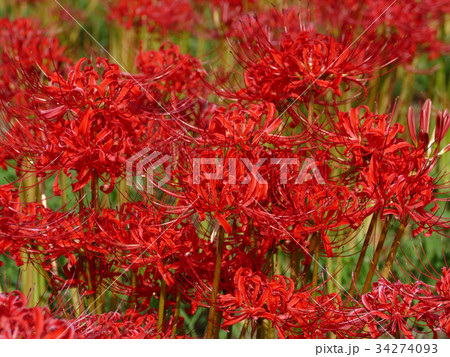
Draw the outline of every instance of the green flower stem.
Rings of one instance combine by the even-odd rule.
[[[157,331],[160,332],[158,333],[163,332],[164,328],[165,318],[165,311],[166,293],[166,289],[167,285],[164,279],[162,279],[161,282],[161,288],[159,301],[158,314]]]
[[[355,283],[355,284],[351,284],[351,286],[348,294],[350,297],[354,295],[355,289],[355,285],[357,283],[360,272],[366,253],[368,247],[370,243],[375,226],[378,219],[378,213],[374,213],[370,222],[369,226],[358,260],[355,270],[353,274],[353,279]],[[351,301],[351,299],[348,300]]]
[[[404,224],[402,223],[399,228],[395,237],[392,243],[388,256],[381,274],[383,278],[387,279],[389,276],[393,262],[394,262],[396,254],[401,242],[401,239],[403,235],[405,228]]]

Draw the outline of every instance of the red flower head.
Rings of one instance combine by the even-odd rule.
[[[414,333],[420,333],[420,326],[428,326],[434,333],[437,329],[435,325],[437,321],[434,317],[431,310],[422,308],[421,300],[425,299],[433,294],[423,283],[418,282],[414,285],[407,285],[400,282],[392,283],[383,279],[374,283],[372,291],[362,296],[361,300],[366,310],[360,309],[359,314],[367,321],[370,333],[374,339],[384,334],[389,334],[396,337],[414,338]]]
[[[233,21],[227,34],[228,37],[255,39],[259,38],[263,40],[268,37],[272,43],[279,43],[283,34],[288,33],[294,37],[298,34],[306,29],[310,31],[314,29],[312,23],[304,23],[302,20],[306,18],[301,7],[297,6],[292,6],[280,11],[275,8],[266,9],[258,12],[253,15],[245,14]]]
[[[158,51],[140,51],[136,58],[136,68],[147,78],[156,78],[152,81],[148,81],[149,89],[157,90],[160,97],[171,95],[173,101],[175,94],[179,95],[192,96],[197,97],[205,94],[202,88],[205,88],[203,80],[206,75],[205,71],[199,60],[188,54],[181,54],[179,47],[171,43],[164,43]]]
[[[392,125],[390,116],[385,114],[381,115],[370,113],[367,107],[358,107],[347,113],[339,112],[339,121],[336,125],[336,132],[331,134],[331,140],[344,149],[344,156],[350,167],[357,176],[355,178],[362,189],[358,195],[362,194],[372,201],[374,206],[382,209],[384,215],[392,214],[405,223],[410,217],[420,226],[414,233],[415,235],[426,229],[430,235],[433,230],[442,230],[449,226],[448,219],[434,215],[439,207],[435,192],[440,186],[437,179],[431,177],[431,171],[434,165],[434,159],[428,159],[423,146],[414,147],[403,139],[397,137],[403,132],[404,127],[397,123]],[[421,137],[426,138],[425,134],[421,131]]]
[[[29,19],[24,18],[15,20],[3,19],[0,20],[0,100],[10,101],[16,95],[21,96],[24,89],[24,84],[20,79],[20,73],[36,70],[46,75],[56,70],[61,71],[67,65],[71,64],[71,60],[64,55],[64,47],[60,46],[57,38],[45,33],[39,26],[39,24]]]
[[[445,21],[445,15],[449,10],[448,1],[435,1],[425,0],[419,1],[399,0],[394,2],[389,0],[371,0],[365,1],[345,0],[338,3],[331,1],[318,1],[316,15],[320,22],[328,24],[342,33],[352,33],[355,38],[362,33],[362,40],[368,44],[373,41],[379,43],[396,43],[395,47],[387,54],[389,59],[396,59],[400,62],[405,63],[411,62],[415,55],[421,53],[426,53],[432,58],[437,58],[441,54],[449,51],[449,46],[438,40],[439,32]]]
[[[434,160],[436,159],[450,150],[450,142],[444,148],[442,143],[450,127],[450,115],[447,109],[443,112],[438,110],[435,123],[435,130],[432,137],[430,133],[432,121],[431,119],[432,105],[431,100],[428,99],[421,108],[419,122],[419,133],[416,132],[416,123],[414,115],[414,111],[412,107],[409,108],[407,118],[408,128],[411,140],[415,146],[423,150],[427,157]]]
[[[127,28],[146,26],[149,32],[158,32],[165,34],[169,31],[187,31],[193,28],[196,18],[195,14],[188,0],[167,0],[163,1],[153,0],[117,0],[109,7],[110,15],[110,19],[115,20]]]
[[[442,276],[440,280],[435,284],[436,291],[440,298],[437,302],[441,308],[442,312],[439,319],[440,325],[443,331],[450,337],[450,270],[444,266],[442,269]]]
[[[53,318],[47,308],[36,307],[32,308],[27,308],[27,299],[21,292],[17,291],[8,294],[0,293],[0,338],[15,339],[44,339],[75,338],[74,330],[68,321]]]
[[[77,174],[73,189],[75,193],[86,185],[96,176],[104,182],[102,190],[109,193],[114,189],[115,181],[123,174],[126,159],[147,144],[141,140],[148,137],[145,133],[153,131],[152,126],[154,116],[143,111],[141,102],[145,99],[145,90],[138,82],[123,77],[117,65],[111,64],[105,59],[99,58],[95,66],[91,66],[87,59],[81,59],[70,71],[66,78],[56,72],[49,77],[51,83],[43,86],[33,77],[29,79],[33,86],[30,91],[30,100],[27,106],[5,107],[4,110],[22,124],[12,128],[5,139],[5,145],[11,153],[15,152],[35,158],[30,165],[30,171],[36,171],[43,176],[43,172],[58,172],[62,170],[71,178],[71,170],[75,170]],[[60,190],[56,180],[55,193],[59,194]]]
[[[286,277],[280,276],[275,276],[270,280],[263,274],[259,272],[254,273],[249,270],[240,268],[236,273],[235,280],[235,291],[231,294],[220,296],[219,301],[219,305],[224,314],[224,322],[223,327],[233,325],[248,318],[253,325],[258,319],[263,318],[268,319],[277,328],[279,335],[284,335],[284,322],[290,318],[289,309],[291,300],[293,300],[294,288],[294,284],[292,280]]]
[[[351,45],[347,40],[338,41],[331,37],[312,31],[303,31],[296,35],[285,33],[279,45],[274,43],[266,35],[253,38],[246,38],[238,43],[235,50],[237,59],[245,71],[244,76],[245,88],[240,90],[236,93],[227,92],[221,93],[227,97],[248,100],[265,100],[277,102],[288,99],[297,99],[303,102],[309,102],[309,98],[315,98],[316,103],[324,103],[324,97],[327,92],[331,92],[335,96],[341,96],[343,91],[348,91],[353,85],[365,91],[364,81],[380,66],[380,48],[372,46]]]
[[[150,311],[144,314],[132,310],[128,310],[122,315],[117,312],[113,312],[97,315],[83,315],[72,321],[77,338],[84,339],[144,339],[171,338],[172,328],[176,328],[173,324],[173,317],[169,323],[169,327],[163,332],[157,331],[157,315],[154,311]],[[183,320],[179,318],[178,323],[180,324]]]

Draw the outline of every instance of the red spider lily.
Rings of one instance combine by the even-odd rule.
[[[121,219],[115,223],[115,228],[120,234],[120,243],[115,243],[114,264],[124,269],[133,268],[137,273],[137,283],[134,289],[122,285],[117,292],[131,296],[133,292],[144,305],[148,297],[145,292],[159,292],[158,280],[165,281],[169,292],[174,293],[181,291],[184,297],[193,304],[193,308],[210,299],[207,292],[213,280],[215,259],[215,243],[206,237],[205,227],[192,217],[185,222],[183,217],[164,223],[163,216],[159,213],[153,218],[145,213],[155,209],[142,205],[125,205],[123,209],[126,215],[121,215]],[[244,266],[254,267],[264,265],[264,257],[268,249],[259,242],[253,242],[245,233],[249,231],[248,224],[236,229],[235,235],[227,237],[227,247],[224,252],[223,276],[221,286],[226,289],[230,288],[237,268]],[[101,224],[102,230],[107,231],[111,226]],[[120,221],[123,227],[128,226],[129,233],[118,225]],[[217,224],[214,229],[218,229]]]
[[[173,319],[168,323],[169,327],[163,332],[157,332],[157,314],[153,311],[149,311],[144,314],[132,310],[128,310],[122,315],[117,312],[106,313],[99,315],[84,315],[72,321],[73,327],[78,338],[83,339],[144,339],[171,338],[172,330],[177,328],[173,323]],[[179,319],[178,325],[182,324],[183,320]]]
[[[142,97],[142,87],[136,82],[122,78],[118,65],[110,64],[107,60],[99,58],[96,67],[86,65],[89,61],[81,58],[65,79],[58,72],[50,75],[51,85],[41,85],[34,83],[36,88],[32,88],[33,102],[26,107],[4,108],[8,113],[24,124],[9,129],[7,144],[11,153],[18,152],[34,158],[30,171],[52,173],[63,170],[70,178],[74,169],[77,174],[76,181],[73,185],[74,192],[79,191],[97,176],[104,182],[102,189],[106,194],[113,190],[117,178],[121,176],[127,156],[131,156],[139,145],[138,140],[151,130],[152,122],[146,113],[139,109],[139,101]],[[27,120],[23,114],[28,114],[40,118]],[[142,125],[145,116],[147,120],[147,126]],[[58,194],[59,188],[56,182],[55,193]]]
[[[0,149],[0,168],[3,168],[1,169],[6,170],[6,161],[8,158],[7,154],[6,153],[4,148],[2,146]]]
[[[114,210],[103,210],[102,216],[98,221],[99,231],[97,241],[102,241],[105,247],[113,247],[115,253],[110,256],[110,260],[121,271],[130,267],[136,270],[143,284],[154,288],[158,279],[164,279],[169,287],[174,284],[174,275],[179,267],[179,262],[177,258],[183,249],[190,250],[182,244],[183,231],[174,229],[176,222],[169,222],[169,226],[165,225],[167,217],[162,210],[156,211],[154,207],[141,204],[124,204],[119,213]],[[114,230],[119,233],[112,242],[108,232]]]
[[[364,194],[374,203],[375,207],[379,205],[385,214],[392,214],[404,221],[411,217],[420,227],[415,231],[416,235],[425,229],[429,231],[447,227],[448,223],[446,219],[435,216],[434,212],[438,209],[438,200],[435,196],[436,189],[441,187],[436,180],[430,174],[434,164],[427,159],[422,147],[415,149],[412,145],[397,137],[404,129],[400,124],[392,124],[388,115],[373,115],[365,106],[350,110],[350,113],[339,113],[339,121],[336,125],[337,133],[331,134],[330,139],[344,148],[344,157],[359,175],[358,182],[362,185]]]
[[[258,319],[268,319],[278,331],[279,335],[284,336],[283,328],[283,324],[285,320],[289,319],[288,304],[293,297],[294,289],[294,283],[288,278],[275,275],[271,281],[263,274],[259,272],[254,273],[249,269],[240,268],[237,272],[234,280],[235,284],[235,291],[231,294],[223,295],[219,297],[219,308],[223,310],[224,322],[221,326],[226,327],[238,323],[248,318],[253,326]]]
[[[0,245],[3,251],[8,251],[18,266],[23,264],[22,257],[27,255],[27,260],[40,265],[49,276],[53,288],[57,290],[79,285],[80,291],[87,291],[100,285],[102,281],[115,273],[111,271],[111,263],[103,257],[107,257],[111,247],[102,247],[101,242],[94,242],[96,236],[88,231],[84,232],[80,228],[83,224],[76,215],[53,212],[49,209],[35,203],[31,203],[24,205],[20,205],[18,209],[3,218],[7,224],[0,226]],[[58,276],[53,268],[60,257],[66,257],[66,263],[61,269],[65,276]],[[89,287],[89,274],[94,277]],[[10,211],[13,206],[11,202],[6,206]],[[80,254],[82,250],[86,254]]]
[[[333,247],[337,247],[342,243],[337,240],[332,241],[326,232],[343,230],[350,225],[358,224],[365,216],[364,207],[358,199],[356,195],[344,186],[328,184],[324,186],[310,182],[306,182],[298,187],[288,186],[282,190],[282,195],[278,200],[279,205],[274,207],[273,211],[265,215],[266,224],[271,221],[271,225],[276,221],[280,227],[285,227],[294,226],[295,231],[308,235],[315,233],[320,237],[326,254],[330,257],[334,256]],[[286,236],[285,239],[292,240],[292,237]],[[261,221],[263,216],[261,211]]]
[[[64,47],[60,46],[57,38],[47,34],[41,29],[38,23],[29,19],[24,18],[15,20],[3,19],[0,20],[0,62],[1,66],[0,73],[0,99],[7,101],[16,96],[21,97],[24,87],[20,77],[20,71],[28,72],[33,69],[39,69],[45,76],[56,70],[61,72],[64,67],[71,64],[71,60],[64,55]]]
[[[68,321],[60,319],[53,318],[48,309],[39,307],[27,308],[27,299],[19,290],[6,294],[0,293],[0,338],[29,339],[40,339],[75,338],[74,330]]]
[[[124,204],[119,212],[111,209],[103,209],[98,212],[91,210],[70,213],[54,212],[38,204],[31,203],[24,206],[19,204],[17,211],[13,211],[2,218],[0,229],[0,244],[2,252],[9,252],[19,266],[22,262],[21,253],[27,253],[27,259],[41,265],[49,276],[52,287],[56,292],[75,286],[83,297],[94,293],[102,286],[109,289],[114,293],[139,301],[145,305],[147,300],[160,290],[158,280],[167,282],[168,292],[176,293],[179,282],[174,286],[175,278],[186,275],[187,289],[192,289],[192,283],[196,281],[204,285],[203,281],[211,281],[214,264],[214,246],[210,241],[199,242],[195,231],[186,233],[182,230],[170,229],[170,225],[177,226],[176,221],[167,221],[167,217],[162,210],[156,212],[153,207],[142,204]],[[117,280],[131,269],[135,272],[137,281],[135,286]],[[3,204],[7,211],[13,207],[9,191],[5,190]],[[61,266],[59,276],[53,269],[59,259]],[[233,260],[232,265],[239,265],[239,260]],[[117,232],[114,236],[109,232]],[[60,261],[61,256],[67,258]],[[180,222],[185,218],[181,215]],[[184,224],[186,228],[191,226]]]
[[[199,134],[194,141],[201,146],[194,148],[183,147],[179,152],[179,160],[183,165],[176,174],[183,189],[182,195],[190,202],[204,220],[206,212],[215,217],[229,233],[231,228],[225,219],[233,212],[239,212],[242,208],[254,204],[254,200],[263,199],[267,192],[267,184],[259,181],[257,172],[252,172],[251,168],[259,158],[258,150],[257,144],[261,142],[269,142],[277,139],[275,135],[270,135],[281,125],[281,120],[275,117],[275,111],[273,105],[265,103],[260,105],[251,106],[248,110],[240,106],[231,107],[227,110],[220,108],[214,112],[212,121],[207,129],[188,126],[187,128]],[[215,169],[208,160],[214,159],[223,160],[220,166],[224,171],[224,180],[215,178],[214,173]],[[236,172],[230,171],[228,167],[236,163]],[[242,180],[249,180],[248,185],[241,186]],[[264,125],[260,123],[263,117],[265,117]],[[220,149],[213,148],[220,144]],[[198,168],[194,173],[194,166]],[[249,144],[247,140],[252,140]],[[225,152],[225,157],[221,157]]]
[[[196,20],[196,16],[188,0],[171,0],[167,1],[149,0],[133,0],[131,1],[117,0],[108,8],[110,13],[109,18],[118,22],[128,28],[146,26],[149,32],[161,32],[163,35],[169,31],[188,31],[193,28]]]
[[[26,307],[27,299],[21,292],[16,291],[6,294],[0,294],[0,338],[54,339],[69,338],[90,339],[116,339],[171,338],[172,330],[182,325],[184,319],[180,318],[176,325],[171,318],[164,332],[157,332],[157,317],[154,311],[149,311],[144,314],[129,309],[122,315],[117,312],[106,313],[99,315],[83,315],[73,320],[63,320],[52,317],[48,308],[35,307],[30,309]]]
[[[210,145],[233,146],[253,156],[256,147],[262,143],[267,143],[280,140],[278,135],[282,126],[282,119],[276,116],[275,105],[264,102],[257,105],[250,105],[248,109],[238,104],[233,104],[226,108],[224,107],[219,108],[213,113],[209,123],[208,130],[204,132],[206,143]]]
[[[292,309],[292,313],[295,323],[292,324],[292,328],[289,334],[289,338],[327,338],[329,333],[333,333],[339,338],[364,338],[369,335],[364,331],[365,321],[354,315],[352,308],[345,307],[340,295],[335,293],[333,294],[325,294],[319,291],[317,296],[314,298],[305,294],[296,294],[296,302]]]
[[[240,105],[232,105],[227,109],[219,108],[213,114],[208,128],[204,129],[191,126],[185,126],[197,134],[195,142],[202,145],[191,149],[184,147],[179,151],[179,162],[183,163],[178,172],[173,172],[183,189],[181,196],[186,198],[198,212],[202,220],[208,215],[217,220],[229,234],[238,227],[229,223],[234,221],[242,223],[252,219],[254,224],[264,228],[264,246],[269,249],[275,239],[291,241],[290,233],[284,230],[289,226],[303,237],[316,232],[321,234],[328,257],[333,255],[330,239],[325,232],[329,229],[341,229],[350,224],[355,226],[372,213],[363,212],[356,195],[351,190],[335,180],[324,187],[321,182],[314,182],[314,177],[305,182],[297,182],[302,170],[299,165],[305,161],[309,147],[300,148],[301,144],[311,140],[308,135],[284,136],[277,134],[283,129],[281,119],[276,117],[274,106],[269,104],[251,105],[246,109]],[[277,165],[261,165],[255,170],[255,165],[269,162],[274,158],[295,157],[299,163],[296,168],[289,168],[291,181],[286,185],[279,183],[280,172]],[[325,151],[316,150],[315,157],[317,162],[323,162],[320,171],[325,175],[330,172],[326,162],[329,158]],[[198,172],[194,172],[195,160],[200,160]],[[260,147],[268,144],[276,145],[276,148]],[[293,156],[291,147],[295,147],[299,151]],[[272,230],[275,221],[279,226]],[[197,174],[197,183],[192,177]],[[272,179],[273,185],[266,184]],[[220,165],[213,167],[214,161]]]
[[[342,91],[347,91],[353,86],[360,88],[365,92],[364,82],[373,72],[377,68],[381,67],[380,56],[381,47],[352,45],[347,41],[336,41],[332,36],[326,36],[312,30],[301,32],[295,37],[288,33],[284,34],[280,45],[275,45],[266,37],[246,38],[239,42],[235,55],[245,71],[244,76],[245,88],[240,90],[236,93],[226,92],[220,94],[230,98],[236,98],[248,100],[258,100],[279,101],[287,99],[301,99],[301,102],[309,102],[309,98],[314,98],[316,102],[322,102],[326,92],[330,91],[334,96],[342,96]]]
[[[441,280],[437,282],[435,286],[436,288],[437,293],[447,299],[450,299],[450,275],[448,269],[444,267],[443,269],[442,267],[442,276]]]
[[[293,37],[306,29],[310,31],[314,30],[312,23],[306,23],[306,15],[303,14],[303,9],[297,6],[292,6],[279,11],[275,8],[259,11],[252,16],[247,14],[236,19],[232,23],[227,34],[228,37],[255,39],[260,38],[263,40],[268,37],[272,43],[277,43],[281,38],[284,33],[289,33]]]
[[[341,336],[357,336],[364,324],[361,319],[346,317],[345,310],[338,294],[320,295],[315,299],[311,297],[310,292],[297,291],[292,280],[286,277],[276,275],[271,279],[259,272],[254,273],[249,269],[238,269],[234,281],[234,293],[219,296],[219,308],[223,311],[224,321],[222,327],[231,326],[248,318],[253,326],[259,319],[267,319],[276,330],[280,338],[290,337],[299,338],[323,338],[330,332],[334,332]]]
[[[139,72],[145,75],[145,78],[155,78],[149,82],[149,89],[156,90],[161,94],[167,95],[171,94],[171,100],[175,100],[175,94],[182,94],[196,97],[202,93],[203,81],[206,74],[199,60],[187,54],[185,55],[181,53],[179,47],[171,43],[164,43],[158,51],[140,51],[136,58],[136,66]],[[168,101],[163,99],[164,102]]]
[[[205,226],[204,222],[199,224],[197,229],[192,229],[189,224],[183,227],[183,234],[178,251],[173,251],[173,259],[176,263],[175,282],[179,290],[183,292],[187,301],[191,301],[193,312],[200,305],[211,305],[210,287],[213,282],[216,250],[215,243],[207,236],[209,229],[213,230],[214,237],[219,234],[220,225],[212,220],[209,227]],[[242,225],[235,228],[232,235],[226,236],[226,246],[223,252],[223,261],[220,288],[229,291],[234,290],[234,282],[236,271],[244,266],[252,270],[262,269],[267,272],[270,268],[266,261],[266,254],[274,245],[269,239],[258,239],[257,230],[252,228],[251,224],[240,217],[239,221]]]
[[[442,276],[441,280],[436,283],[435,287],[437,292],[444,300],[442,308],[443,309],[442,313],[440,317],[440,325],[443,331],[450,337],[450,276],[448,268],[443,267],[442,270]]]
[[[26,78],[31,86],[29,95],[34,99],[25,106],[4,106],[5,115],[18,119],[19,123],[6,132],[5,144],[8,154],[31,157],[29,172],[37,172],[41,176],[63,171],[72,178],[71,170],[75,170],[77,174],[73,189],[75,193],[97,178],[103,181],[102,191],[109,193],[114,189],[116,180],[122,176],[126,159],[143,149],[161,140],[166,147],[168,141],[172,141],[174,128],[172,118],[176,111],[178,117],[188,111],[194,112],[195,99],[187,98],[184,105],[174,94],[186,90],[187,86],[181,87],[178,79],[183,72],[187,78],[201,80],[202,70],[192,63],[181,68],[182,61],[195,61],[191,58],[180,56],[176,47],[170,46],[168,50],[163,46],[159,52],[140,53],[138,63],[145,74],[133,75],[120,73],[119,67],[100,57],[97,61],[97,69],[85,59],[81,59],[70,71],[66,79],[59,73],[51,74],[49,85],[40,85],[32,75]],[[169,93],[163,103],[175,100],[171,105],[173,114],[163,107],[159,100],[162,92]],[[149,65],[152,55],[162,59],[159,65]],[[163,121],[171,121],[169,130],[158,130]],[[190,94],[197,96],[199,91],[192,87]],[[55,185],[55,194],[59,194],[60,190],[56,180]],[[160,112],[169,117],[164,119]],[[173,75],[170,70],[177,71]],[[44,134],[41,127],[45,127]]]
[[[352,44],[361,31],[346,31],[334,37],[318,33],[312,25],[298,21],[302,11],[294,6],[281,14],[275,10],[259,11],[256,17],[244,15],[248,9],[261,9],[256,1],[210,1],[212,21],[226,21],[221,31],[236,38],[235,56],[244,69],[241,91],[225,90],[204,84],[207,74],[200,61],[166,41],[158,50],[140,51],[136,59],[137,74],[125,73],[103,57],[92,63],[84,58],[69,68],[49,73],[50,64],[42,71],[29,57],[27,66],[11,61],[18,73],[14,83],[21,92],[18,96],[2,95],[2,129],[0,157],[16,168],[18,179],[13,185],[0,186],[0,253],[12,258],[18,266],[32,263],[46,281],[53,297],[65,304],[65,294],[77,292],[70,307],[58,310],[78,314],[78,318],[56,324],[60,335],[83,338],[166,338],[185,335],[180,313],[194,314],[198,307],[211,308],[207,336],[220,330],[241,323],[260,333],[268,327],[270,334],[283,338],[369,337],[376,338],[387,332],[401,338],[444,331],[449,334],[448,270],[437,279],[428,271],[423,275],[439,281],[434,288],[421,282],[409,285],[380,279],[360,301],[336,286],[330,294],[323,278],[341,274],[333,259],[355,251],[365,220],[372,215],[364,250],[377,232],[377,220],[393,216],[403,224],[391,247],[395,246],[411,219],[416,224],[411,240],[423,231],[444,233],[450,222],[438,214],[441,195],[446,187],[433,172],[449,146],[444,142],[450,123],[447,110],[432,116],[431,102],[426,101],[420,114],[418,133],[412,108],[407,118],[410,140],[402,137],[404,126],[394,123],[391,115],[370,113],[369,108],[347,100],[367,92],[368,83],[385,63],[398,56],[400,35],[395,30],[388,45],[381,44],[389,36],[382,29],[403,28],[402,19],[378,28]],[[200,6],[205,1],[166,1],[117,1],[111,7],[111,17],[128,27],[139,37],[144,25],[161,36],[168,32],[194,30],[195,10],[209,12]],[[147,166],[148,186],[155,190],[146,193],[142,185],[122,190],[133,169],[141,180],[142,166],[154,152],[166,158],[157,169]],[[360,13],[365,22],[380,12],[382,1],[369,0],[367,15],[358,3],[344,0],[350,14]],[[63,208],[45,196],[46,180],[54,175],[53,194],[62,196]],[[409,58],[418,37],[406,40],[402,60]],[[79,200],[72,203],[64,191],[71,185]],[[391,248],[384,268],[391,268],[397,251]],[[216,93],[235,102],[218,107]],[[370,269],[365,292],[375,271],[375,262]],[[92,315],[81,311],[85,304],[97,313]],[[46,313],[35,312],[38,326]],[[104,305],[105,289],[113,295]],[[28,202],[31,195],[40,195],[36,202]],[[101,313],[108,306],[117,312]],[[341,104],[349,104],[347,112],[341,110]],[[158,314],[152,309],[159,302]]]
[[[0,254],[10,253],[13,259],[21,265],[20,249],[24,242],[19,242],[19,244],[15,244],[10,238],[16,234],[17,229],[15,226],[17,213],[21,211],[21,206],[18,193],[14,187],[6,185],[0,186]]]
[[[224,322],[223,327],[229,326],[249,318],[252,324],[260,318],[266,318],[274,322],[280,334],[279,322],[287,318],[284,315],[288,301],[291,297],[294,289],[292,280],[289,285],[279,283],[275,276],[272,283],[264,274],[251,272],[250,270],[241,268],[236,272],[235,281],[235,285],[236,289],[234,293],[219,297],[219,305],[224,313]],[[291,279],[283,277],[278,277],[284,282]]]
[[[88,210],[84,212],[54,212],[40,204],[34,203],[20,204],[17,192],[7,187],[0,187],[1,196],[0,247],[2,254],[8,253],[18,266],[23,264],[22,258],[27,256],[27,261],[40,265],[50,281],[53,290],[57,291],[71,287],[77,287],[81,293],[89,294],[94,290],[119,276],[117,261],[124,253],[117,244],[112,244],[111,238],[101,231],[103,218],[100,214],[106,215],[105,212],[95,212]],[[58,275],[57,266],[58,262],[62,265],[60,275]]]
[[[288,165],[287,182],[280,182],[280,166],[270,167],[269,173],[263,177],[270,183],[268,190],[267,199],[249,208],[247,212],[267,239],[274,236],[280,242],[284,241],[291,242],[298,248],[303,248],[299,244],[304,241],[307,236],[316,233],[322,239],[324,248],[328,256],[333,256],[333,247],[343,243],[338,240],[331,242],[329,237],[326,233],[327,230],[338,231],[349,225],[357,225],[366,215],[365,202],[359,199],[352,190],[352,186],[346,187],[341,180],[330,177],[330,169],[327,162],[330,158],[327,153],[318,150],[314,152],[314,158],[319,166],[315,168],[321,174],[319,182],[310,171],[306,171],[308,175],[302,176],[306,163],[310,160],[307,147],[297,148],[298,152],[293,156],[288,149],[284,152],[274,150],[271,154],[279,160],[283,160],[283,156],[287,155],[290,161],[294,157],[299,164],[295,165]]]
[[[392,58],[396,58],[402,62],[411,62],[416,53],[426,52],[431,58],[436,58],[442,53],[448,52],[449,48],[438,39],[438,32],[444,21],[444,14],[448,12],[448,1],[413,1],[401,0],[393,2],[388,0],[370,0],[363,3],[359,1],[345,0],[336,7],[335,2],[323,1],[318,2],[316,8],[318,17],[322,23],[331,23],[334,28],[342,32],[350,32],[357,36],[364,31],[363,38],[365,42],[373,41],[383,43],[389,42],[397,44],[391,53],[386,53]]]
[[[450,150],[450,143],[443,147],[442,142],[446,135],[450,127],[450,116],[447,110],[437,112],[434,137],[430,137],[430,129],[432,104],[429,98],[424,104],[420,112],[419,125],[419,131],[417,136],[413,107],[409,108],[407,119],[408,128],[411,140],[415,146],[420,148],[425,151],[427,157],[435,159],[438,156],[442,155]]]
[[[392,283],[383,279],[374,283],[372,291],[362,296],[361,300],[368,313],[359,310],[362,318],[367,321],[369,330],[373,338],[377,338],[384,334],[389,334],[396,337],[403,336],[406,338],[414,338],[414,333],[420,333],[420,326],[427,326],[436,335],[438,321],[433,315],[433,311],[429,309],[423,309],[421,301],[432,295],[431,290],[420,281],[413,285],[402,284],[401,282]]]
[[[16,102],[23,102],[24,98],[24,92],[26,85],[23,81],[21,73],[36,70],[45,76],[55,70],[64,71],[67,66],[71,64],[71,60],[64,55],[65,48],[60,46],[57,38],[45,32],[36,21],[25,18],[20,18],[15,20],[4,19],[0,19],[0,103],[12,101]],[[5,162],[16,155],[10,153],[3,146],[0,150],[0,166],[5,169]],[[4,131],[6,126],[12,125],[10,116],[3,116],[0,119],[0,131]]]
[[[368,107],[363,106],[351,110],[348,112],[341,112],[337,114],[339,119],[336,125],[336,132],[330,136],[334,143],[345,148],[344,154],[350,165],[355,167],[366,166],[370,161],[374,154],[381,151],[387,154],[396,152],[410,147],[411,145],[396,136],[403,131],[403,127],[398,123],[391,125],[389,115],[379,115],[371,113]]]

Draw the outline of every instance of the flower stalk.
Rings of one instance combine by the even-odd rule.
[[[372,259],[370,268],[366,279],[363,287],[362,294],[364,294],[368,292],[370,288],[372,281],[381,253],[387,234],[389,226],[392,216],[390,216],[385,218],[384,224],[378,242],[374,255]]]
[[[216,259],[214,275],[212,290],[211,300],[211,304],[209,310],[208,322],[206,336],[207,339],[212,339],[214,336],[214,327],[216,323],[216,312],[217,298],[219,291],[221,272],[222,262],[224,243],[225,237],[224,232],[222,227],[220,227],[217,236],[216,255]]]

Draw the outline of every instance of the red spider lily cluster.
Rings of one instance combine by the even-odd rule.
[[[20,18],[15,20],[3,19],[0,20],[0,42],[2,49],[0,61],[1,65],[0,76],[0,99],[5,100],[15,99],[20,100],[17,96],[23,95],[23,83],[19,77],[18,67],[27,72],[34,68],[39,68],[43,76],[47,75],[56,69],[55,67],[60,70],[71,63],[70,59],[64,55],[64,47],[60,46],[57,37],[46,34],[45,35],[38,22],[25,18]]]
[[[41,339],[70,338],[74,338],[74,331],[69,322],[61,319],[53,318],[51,313],[48,309],[39,307],[27,308],[27,299],[21,292],[16,291],[8,294],[0,294],[0,334],[1,338]]]
[[[115,20],[128,28],[135,27],[146,26],[149,32],[157,30],[162,31],[163,34],[168,31],[187,31],[191,30],[196,20],[195,14],[189,0],[175,0],[163,1],[143,0],[127,1],[121,0],[112,4],[110,10],[110,19]]]
[[[376,27],[377,31],[369,36],[365,35],[365,41],[372,41],[385,43],[388,37],[391,43],[397,43],[396,49],[391,53],[402,62],[411,62],[417,52],[424,52],[432,58],[441,56],[441,54],[449,51],[449,45],[440,39],[438,27],[434,27],[433,23],[443,23],[446,14],[450,11],[448,1],[414,1],[400,0],[396,1],[382,0],[372,0],[365,2],[363,7],[360,1],[350,0],[344,0],[337,5],[333,2],[327,1],[319,1],[316,6],[317,16],[330,26],[343,32],[350,32],[357,36],[369,28]]]
[[[355,85],[364,89],[365,77],[373,76],[373,72],[378,69],[383,58],[383,49],[378,46],[350,46],[351,43],[346,40],[337,42],[332,36],[326,36],[311,30],[299,32],[295,37],[285,34],[279,43],[274,44],[268,37],[261,36],[259,42],[250,37],[240,43],[238,56],[245,71],[244,75],[245,89],[231,94],[231,97],[238,95],[239,99],[257,100],[261,98],[275,102],[291,98],[307,102],[311,98],[317,101],[324,100],[327,96],[328,91],[337,97],[342,96],[342,91],[348,91]]]
[[[8,338],[219,338],[307,338],[450,337],[450,276],[445,262],[434,268],[423,250],[416,252],[426,278],[419,281],[420,269],[407,257],[409,269],[397,264],[406,243],[435,238],[448,239],[450,220],[445,216],[449,184],[443,169],[449,145],[450,114],[433,106],[431,99],[405,101],[405,93],[385,111],[378,105],[388,93],[376,91],[423,53],[435,59],[449,51],[438,30],[449,12],[447,2],[408,2],[407,18],[397,14],[407,6],[401,1],[389,7],[388,1],[343,1],[332,17],[330,1],[314,1],[314,9],[293,5],[284,10],[266,7],[255,1],[104,1],[113,31],[131,31],[136,59],[131,65],[91,54],[71,60],[56,36],[40,29],[31,19],[2,20],[0,60],[0,165],[4,171],[15,172],[15,178],[0,186],[0,257],[20,268],[18,291],[0,294],[0,336]],[[195,56],[174,43],[192,32],[197,35]],[[354,258],[354,267],[344,266],[342,258]]]

